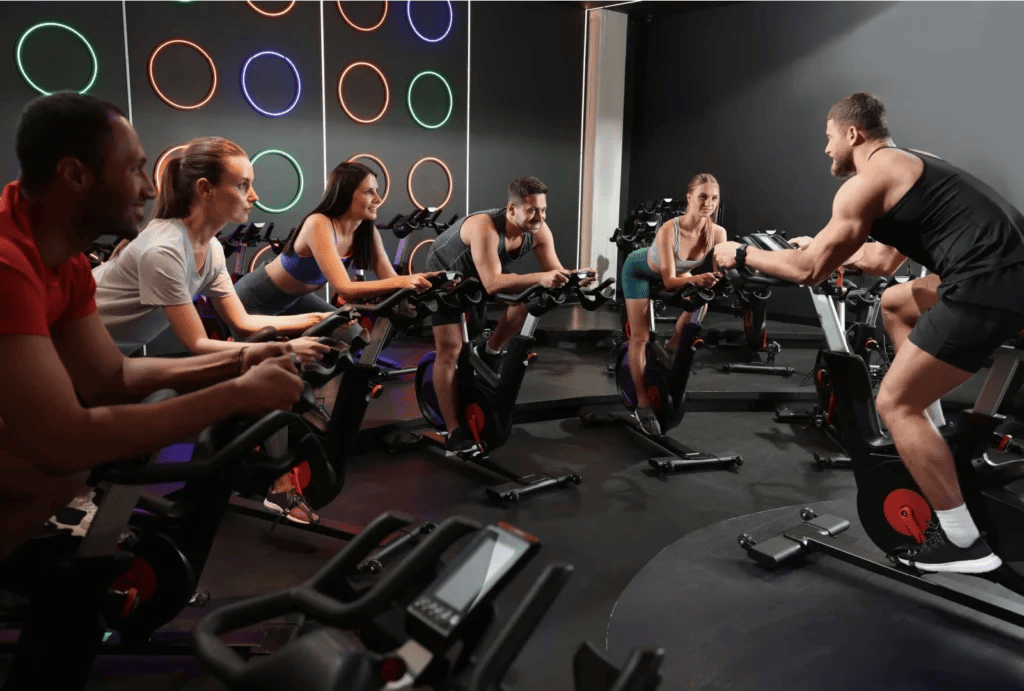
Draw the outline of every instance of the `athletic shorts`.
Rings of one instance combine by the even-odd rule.
[[[662,279],[661,274],[650,269],[648,261],[649,248],[641,248],[630,253],[623,264],[621,282],[624,299],[650,299],[652,283],[660,283]]]
[[[977,372],[1000,345],[1024,330],[1024,264],[1003,269],[950,286],[939,286],[940,302],[923,313],[908,337],[918,347],[942,361],[966,372]]]
[[[486,297],[481,302],[467,307],[465,314],[467,318],[467,322],[471,335],[475,335],[474,332],[481,330],[486,323]],[[431,326],[440,326],[460,323],[463,315],[461,314],[450,316],[437,312],[429,318]],[[432,252],[428,257],[425,271],[429,272],[438,271],[447,271],[450,267],[445,267]]]

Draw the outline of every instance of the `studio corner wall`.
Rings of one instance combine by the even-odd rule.
[[[877,3],[741,3],[655,18],[653,22],[631,27],[630,48],[638,65],[633,73],[635,96],[629,184],[629,206],[643,199],[677,195],[696,172],[711,172],[721,181],[730,237],[766,228],[786,229],[791,236],[815,234],[829,221],[832,199],[842,181],[830,177],[824,150],[825,117],[831,104],[856,91],[872,91],[886,103],[895,144],[933,152],[980,177],[1020,208],[1024,205],[1024,139],[1017,136],[1024,99],[1018,86],[1024,50],[1019,34],[1024,22],[1024,4],[947,2]],[[814,315],[804,291],[781,290],[771,299],[771,313],[807,317]]]
[[[582,183],[580,265],[596,268],[599,280],[609,277],[616,278],[617,246],[610,238],[619,223],[622,174],[628,15],[608,10],[592,10],[587,12],[587,68]]]

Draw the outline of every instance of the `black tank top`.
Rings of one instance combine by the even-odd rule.
[[[478,214],[485,214],[489,216],[499,235],[499,241],[497,250],[499,261],[503,269],[510,263],[521,258],[533,249],[534,235],[528,232],[524,234],[523,243],[514,256],[509,254],[506,247],[505,223],[506,209],[502,208],[473,212],[457,222],[438,237],[432,245],[428,255],[426,271],[457,271],[468,277],[479,278],[472,256],[471,249],[461,239],[461,229],[466,220]]]
[[[921,175],[908,192],[884,215],[873,222],[870,234],[873,238],[896,249],[940,276],[942,284],[948,286],[970,278],[1024,262],[1024,216],[992,188],[966,172],[940,159],[899,147],[881,147],[900,149],[921,158],[924,166]]]

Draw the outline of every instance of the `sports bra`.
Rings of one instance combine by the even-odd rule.
[[[316,286],[322,286],[328,282],[314,256],[304,256],[298,255],[293,246],[291,253],[282,253],[280,257],[281,265],[290,276],[304,284]],[[337,234],[333,219],[331,219],[332,230],[334,234],[335,244],[337,241]],[[352,257],[351,248],[348,254],[341,260],[346,260]]]
[[[680,237],[681,230],[678,221],[678,217],[673,219],[675,231],[675,238],[673,248],[673,256],[675,259],[676,272],[677,276],[686,273],[702,264],[706,258],[707,254],[695,260],[682,260],[678,257]],[[659,265],[657,244],[651,244],[649,254],[649,264],[659,268]],[[712,240],[711,249],[714,248],[715,240],[712,226]]]

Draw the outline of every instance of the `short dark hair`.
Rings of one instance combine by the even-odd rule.
[[[97,172],[103,167],[111,131],[111,116],[125,116],[117,106],[98,98],[71,92],[58,92],[29,102],[21,112],[16,128],[15,147],[20,166],[20,179],[23,189],[31,193],[42,191],[52,180],[58,161],[67,156],[75,157]]]
[[[527,196],[538,194],[547,194],[548,190],[547,186],[537,178],[532,176],[520,176],[512,180],[508,188],[508,202],[521,205]]]
[[[861,130],[867,138],[874,140],[890,138],[885,107],[880,99],[870,93],[858,92],[843,99],[832,106],[828,114],[828,120],[833,120],[837,126],[847,126],[852,125]]]

